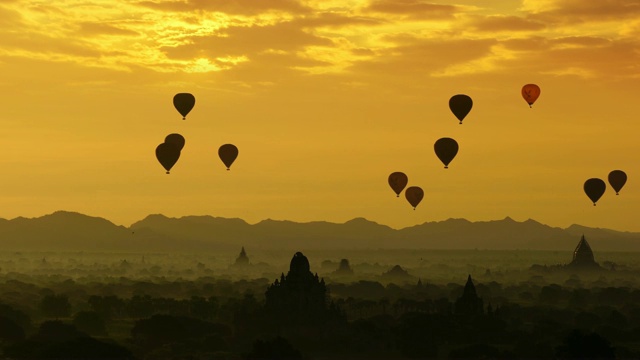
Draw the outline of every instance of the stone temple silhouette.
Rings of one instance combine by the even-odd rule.
[[[469,273],[467,281],[464,288],[463,295],[456,300],[454,309],[456,314],[467,316],[480,315],[484,313],[483,302],[482,298],[478,297],[475,286]]]
[[[575,249],[573,254],[573,258],[572,262],[567,266],[571,268],[588,269],[599,269],[600,265],[595,261],[593,252],[590,246],[587,241],[583,235],[581,239]]]
[[[353,275],[353,270],[350,265],[348,259],[341,259],[339,266],[333,273],[335,275]]]
[[[333,303],[329,303],[329,293],[324,281],[310,271],[309,260],[300,252],[296,252],[291,261],[289,271],[286,276],[282,273],[281,277],[269,286],[265,294],[266,300],[265,307],[267,311],[278,318],[281,323],[296,323],[301,324],[320,323],[336,316],[340,317],[340,311]]]
[[[245,251],[245,249],[243,246],[239,255],[236,260],[234,265],[237,266],[244,266],[249,265],[249,259]]]

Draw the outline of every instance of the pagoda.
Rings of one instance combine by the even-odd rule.
[[[573,261],[567,266],[573,268],[592,268],[600,268],[600,265],[595,261],[593,252],[590,246],[583,235],[582,235],[581,239],[575,249],[573,255]]]
[[[321,323],[333,318],[342,317],[340,311],[329,299],[329,292],[323,279],[310,271],[310,265],[308,259],[300,252],[296,252],[291,261],[289,271],[286,276],[284,273],[269,286],[265,294],[266,301],[265,306],[269,313],[276,316],[281,324],[290,323]]]
[[[241,249],[241,251],[235,262],[235,265],[238,266],[244,266],[249,265],[249,259],[243,246]]]
[[[475,286],[469,273],[468,278],[463,291],[463,295],[455,301],[455,313],[457,314],[469,316],[480,315],[484,313],[483,306],[483,302],[482,298],[478,297]]]
[[[350,265],[348,259],[342,259],[340,262],[338,269],[333,272],[333,274],[338,275],[353,275],[353,270]]]

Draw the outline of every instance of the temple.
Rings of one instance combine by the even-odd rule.
[[[455,313],[461,315],[467,316],[480,315],[484,313],[483,304],[483,300],[477,295],[475,286],[470,275],[469,275],[466,283],[464,288],[463,295],[455,301]]]
[[[415,279],[415,278],[399,265],[395,265],[388,271],[382,274],[382,277],[385,279],[394,281],[404,281],[411,280]]]
[[[325,284],[324,279],[319,279],[318,275],[311,273],[308,259],[301,252],[297,252],[293,257],[290,263],[290,269],[286,276],[282,274],[279,280],[277,278],[273,284],[269,286],[265,294],[267,310],[285,322],[298,321],[321,320],[328,308],[328,292]]]
[[[244,266],[249,265],[249,259],[247,255],[246,254],[244,247],[243,246],[239,255],[236,260],[234,265],[239,266]]]
[[[591,269],[600,268],[600,265],[595,261],[593,252],[590,246],[587,241],[583,235],[580,240],[574,251],[573,256],[573,261],[567,266],[572,268]]]
[[[350,266],[348,259],[342,259],[340,262],[339,267],[332,273],[335,275],[353,275],[353,270]]]

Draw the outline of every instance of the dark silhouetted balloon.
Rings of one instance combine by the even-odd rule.
[[[405,192],[405,196],[408,201],[414,208],[415,211],[415,209],[424,197],[424,193],[422,189],[421,188],[416,186],[412,186],[412,187],[407,188]]]
[[[389,185],[390,185],[393,190],[397,195],[398,198],[400,196],[399,195],[403,190],[406,186],[408,182],[408,178],[407,175],[401,172],[395,172],[391,174],[390,173],[388,180]]]
[[[584,184],[584,190],[587,195],[591,200],[595,206],[597,201],[599,200],[604,193],[606,189],[606,184],[602,179],[596,178],[592,178],[587,180]]]
[[[174,106],[177,110],[183,117],[183,120],[185,120],[188,113],[191,111],[195,104],[195,98],[192,94],[188,93],[179,93],[174,96],[173,101]]]
[[[464,118],[465,118],[472,108],[473,104],[472,100],[469,96],[461,94],[457,94],[450,98],[449,102],[449,106],[451,110],[460,122],[461,125]]]
[[[176,145],[172,143],[165,142],[159,145],[156,149],[156,156],[158,160],[165,169],[167,174],[169,174],[171,169],[175,164],[178,160],[180,156],[180,151]]]
[[[525,84],[521,90],[522,96],[524,99],[529,105],[531,107],[540,95],[540,88],[535,84]]]
[[[181,151],[182,150],[185,144],[185,140],[183,136],[179,134],[175,133],[173,133],[168,135],[165,139],[165,143],[170,143],[175,144],[179,151]]]
[[[434,145],[434,149],[437,156],[444,164],[446,169],[448,168],[448,164],[453,160],[458,152],[459,148],[458,143],[454,139],[450,138],[441,138],[436,141]]]
[[[229,144],[225,144],[220,147],[218,153],[220,158],[227,168],[228,171],[230,167],[233,163],[237,157],[239,152],[237,147],[235,145]]]
[[[625,172],[621,170],[614,170],[609,173],[608,178],[609,183],[614,190],[616,191],[616,195],[619,195],[619,192],[625,184],[627,180],[627,176]]]

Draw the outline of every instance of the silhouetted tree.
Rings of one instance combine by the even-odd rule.
[[[91,335],[98,336],[102,336],[106,335],[106,329],[104,320],[97,312],[93,311],[83,311],[75,314],[73,321],[73,325],[81,331],[85,332]]]
[[[432,358],[436,357],[438,348],[437,349],[436,340],[434,334],[434,324],[431,320],[431,316],[420,313],[408,313],[402,316],[397,331],[398,331],[397,342],[403,356],[409,358]],[[445,326],[445,324],[439,324],[439,326]]]
[[[244,358],[248,360],[269,359],[302,359],[302,356],[299,350],[295,349],[287,340],[281,337],[277,337],[273,339],[264,341],[262,340],[256,340],[253,344],[251,351]]]
[[[481,343],[479,344],[474,344],[466,346],[462,348],[452,350],[449,354],[448,358],[451,359],[512,359],[513,355],[509,353],[505,354],[501,353],[501,351],[495,347],[488,344]]]
[[[32,327],[31,319],[28,315],[23,312],[12,307],[6,304],[0,304],[0,315],[9,319],[13,321],[22,328],[26,331],[30,331]]]
[[[14,321],[4,316],[0,316],[0,343],[12,343],[25,339],[25,334],[24,329]]]
[[[40,303],[40,309],[46,317],[52,317],[56,318],[63,317],[69,317],[71,312],[71,306],[68,299],[67,295],[57,295],[45,295],[42,299]]]
[[[124,311],[124,301],[118,297],[113,295],[107,296],[98,296],[94,295],[90,296],[88,302],[92,309],[94,311],[100,314],[103,319],[110,319],[114,317],[120,316]]]
[[[615,359],[615,352],[607,340],[596,333],[591,333],[586,335],[579,330],[573,330],[564,340],[562,344],[556,350],[556,354],[559,359]]]

